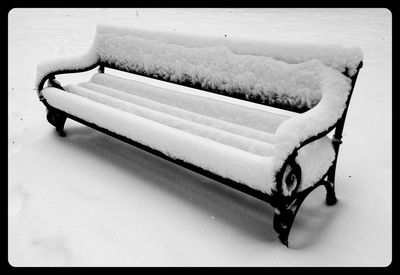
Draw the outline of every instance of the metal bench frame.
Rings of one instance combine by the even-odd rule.
[[[51,73],[44,77],[38,86],[39,99],[47,107],[47,119],[49,123],[56,127],[57,132],[62,136],[65,136],[64,129],[64,125],[67,118],[71,119],[120,140],[144,150],[171,162],[233,188],[268,203],[275,208],[275,214],[273,222],[274,229],[278,234],[280,241],[287,246],[290,231],[296,215],[302,203],[311,192],[320,186],[326,187],[326,201],[327,205],[334,205],[337,201],[335,193],[335,173],[340,144],[342,143],[342,135],[347,112],[359,71],[363,65],[362,60],[357,68],[357,72],[350,77],[347,70],[342,74],[351,78],[351,89],[347,100],[345,109],[340,119],[331,127],[315,136],[309,138],[303,142],[288,156],[279,172],[275,176],[277,184],[276,189],[272,191],[272,196],[231,180],[220,176],[194,165],[178,159],[174,159],[158,151],[101,127],[53,107],[45,99],[40,92],[43,88],[47,79],[49,86],[64,90],[60,83],[55,80],[55,76],[60,74],[75,73],[88,71],[98,67],[98,72],[104,73],[105,68],[114,69],[166,81],[156,75],[149,75],[139,71],[131,71],[120,68],[113,64],[100,63],[100,62],[88,67],[74,70],[62,70]],[[301,180],[301,169],[295,160],[299,150],[303,147],[312,142],[327,135],[335,129],[332,141],[335,153],[335,158],[329,169],[319,180],[316,184],[304,190],[297,192],[298,184]],[[294,189],[290,196],[283,195],[282,188],[283,184]],[[190,87],[203,89],[190,83],[175,83]],[[266,104],[260,101],[256,98],[250,101],[261,104]],[[207,91],[221,94],[223,92],[216,90],[205,90]],[[237,94],[230,97],[245,99]],[[285,109],[284,107],[278,105],[278,108]],[[298,112],[303,112],[300,110],[294,110]]]

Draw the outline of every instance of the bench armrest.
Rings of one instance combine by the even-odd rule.
[[[57,74],[62,74],[67,73],[88,71],[94,68],[98,65],[99,61],[98,54],[94,51],[90,50],[85,53],[80,55],[61,57],[53,58],[42,62],[38,64],[37,68],[36,81],[35,85],[39,98],[41,98],[41,91],[43,87],[46,80]]]
[[[352,80],[340,73],[332,70],[324,70],[320,84],[320,88],[322,93],[322,97],[320,101],[315,107],[304,113],[300,114],[285,121],[279,126],[275,134],[275,149],[273,163],[275,178],[278,187],[278,175],[284,170],[287,163],[293,161],[296,156],[299,149],[316,140],[324,136],[336,127],[337,122],[341,119],[346,108],[352,87]],[[284,195],[290,195],[287,190],[281,190]]]

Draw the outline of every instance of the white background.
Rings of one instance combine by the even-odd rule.
[[[392,127],[392,15],[387,9],[15,9],[10,11],[8,19],[8,209],[9,263],[15,266],[282,266],[387,266],[392,260]],[[336,186],[339,203],[330,208],[324,204],[325,190],[320,188],[313,192],[303,204],[296,218],[290,237],[290,250],[280,243],[272,227],[273,208],[269,205],[170,163],[70,120],[66,124],[67,138],[60,138],[45,118],[45,107],[38,101],[34,88],[37,63],[49,57],[83,53],[89,48],[94,37],[96,22],[188,32],[205,33],[275,40],[329,42],[361,47],[364,53],[364,65],[357,81],[347,118],[337,167]],[[91,73],[65,77],[66,81],[85,81]]]

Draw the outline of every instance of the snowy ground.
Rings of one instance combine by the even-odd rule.
[[[392,117],[392,46],[391,15],[388,10],[378,9],[313,10],[308,9],[15,9],[9,13],[8,128],[8,230],[9,262],[14,266],[368,266],[387,266],[392,260]],[[330,208],[324,205],[325,190],[318,188],[302,205],[292,229],[289,249],[280,244],[272,227],[273,209],[268,205],[72,121],[68,120],[66,126],[67,138],[60,138],[45,119],[45,108],[37,99],[34,86],[37,63],[48,57],[82,53],[92,44],[96,22],[129,24],[149,28],[173,29],[177,31],[212,32],[223,35],[285,40],[332,42],[361,47],[364,53],[364,67],[360,72],[348,114],[337,170],[337,184],[338,204]],[[61,83],[86,81],[90,74],[61,78]]]

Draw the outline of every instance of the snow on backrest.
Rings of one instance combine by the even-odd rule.
[[[111,26],[98,25],[94,47],[99,56],[101,62],[123,70],[213,92],[285,109],[299,112],[303,112],[312,108],[320,101],[322,94],[320,82],[322,77],[320,72],[328,66],[341,72],[348,70],[348,74],[352,75],[362,58],[362,52],[357,48],[345,48],[337,46],[326,46],[305,44],[281,43],[214,37],[210,36],[179,34],[166,32],[142,30]]]

